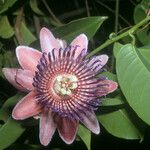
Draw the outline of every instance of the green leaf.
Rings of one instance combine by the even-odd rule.
[[[36,38],[27,27],[22,21],[22,25],[20,30],[23,40],[24,45],[29,45],[36,40]]]
[[[90,150],[91,140],[91,132],[80,124],[79,126],[78,133],[79,137],[82,139],[86,146],[88,150]]]
[[[14,5],[17,0],[5,0],[3,4],[1,5],[0,6],[0,14],[4,12],[9,9],[9,7],[13,6],[13,3]]]
[[[145,18],[147,14],[146,13],[149,8],[149,3],[150,1],[148,0],[143,0],[142,2],[135,7],[134,14],[134,20],[135,24],[136,24]],[[145,28],[142,30],[138,32],[137,31],[137,36],[138,38],[144,45],[149,44],[150,44],[150,39],[149,41],[150,37],[149,26],[146,27],[148,28]]]
[[[5,51],[5,53],[4,54],[0,54],[0,76],[3,77],[4,77],[3,73],[2,72],[2,68],[7,67],[16,67],[18,64],[18,62],[14,51]]]
[[[141,49],[150,49],[150,45],[145,45],[141,47],[139,48]]]
[[[31,8],[36,14],[44,16],[44,14],[38,7],[38,5],[37,0],[30,0],[30,6]]]
[[[149,64],[150,66],[150,48],[148,48],[144,47],[146,48],[138,48],[139,53],[142,55],[146,62],[147,61]]]
[[[103,22],[108,18],[106,17],[86,17],[88,18],[77,19],[79,20],[72,21],[69,23],[60,27],[58,27],[54,29],[54,34],[55,32],[56,37],[64,39],[69,42],[70,42],[78,35],[82,33],[85,33],[90,40],[94,35]]]
[[[4,77],[3,73],[2,72],[2,68],[7,67],[16,67],[18,64],[17,58],[16,57],[14,51],[5,51],[5,53],[4,54],[0,54],[0,76],[3,77]]]
[[[8,20],[7,16],[4,16],[0,18],[0,37],[6,39],[7,39],[13,36],[14,34],[13,28],[11,26]]]
[[[124,104],[123,100],[119,97],[115,97],[117,98],[106,98],[102,99],[102,103],[101,106],[113,106],[120,105]]]
[[[5,123],[9,117],[11,113],[12,112],[10,112],[12,108],[22,97],[22,95],[18,94],[16,94],[16,95],[6,100],[6,101],[0,109],[0,120],[3,120]]]
[[[20,122],[14,120],[10,117],[12,108],[17,102],[18,100],[22,98],[22,95],[18,94],[16,94],[16,95],[12,97],[7,100],[6,101],[3,105],[0,110],[0,120],[4,121],[4,125],[1,125],[0,128],[0,149],[3,149],[9,146],[17,140],[25,130],[21,125]]]
[[[20,124],[20,123],[14,120],[10,117],[7,121],[0,129],[0,149],[4,149],[6,148],[16,141],[25,130]]]
[[[144,19],[146,16],[147,15],[146,12],[148,9],[148,4],[150,1],[148,0],[142,0],[141,3],[136,6],[134,12],[134,19],[135,23],[137,23]]]
[[[113,52],[115,57],[116,57],[118,53],[121,49],[123,46],[123,45],[118,42],[115,42],[113,48]]]
[[[122,91],[126,98],[129,104],[132,108],[143,121],[150,125],[150,119],[149,114],[150,102],[149,97],[150,99],[150,72],[149,68],[147,68],[139,56],[137,52],[138,52],[134,46],[130,44],[126,44],[128,45],[123,46],[121,50],[117,55],[116,60],[116,67],[117,75],[120,87],[121,87]]]
[[[104,72],[97,76],[105,76],[110,80],[116,81],[117,83],[117,78],[116,74],[114,74],[108,71]]]
[[[16,67],[18,63],[15,52],[13,51],[6,51],[3,55],[3,67]]]
[[[120,110],[112,112],[107,114],[100,115],[99,114],[98,119],[100,122],[108,132],[114,136],[125,139],[141,139],[142,141],[143,137],[143,136],[136,127],[133,123],[128,116],[128,115],[124,109],[120,109]]]

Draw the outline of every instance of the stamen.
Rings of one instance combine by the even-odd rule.
[[[76,76],[72,75],[68,75],[70,74],[66,75],[59,75],[55,78],[54,83],[54,89],[56,93],[56,94],[61,95],[63,96],[68,95],[68,96],[72,94],[74,89],[75,89],[79,86],[77,84],[78,80]]]

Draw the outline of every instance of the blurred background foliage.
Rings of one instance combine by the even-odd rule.
[[[150,145],[149,141],[150,137],[150,114],[149,112],[150,104],[149,100],[150,96],[150,83],[145,88],[145,84],[150,82],[149,68],[150,64],[150,32],[149,23],[141,27],[137,30],[135,35],[136,41],[136,46],[133,47],[133,39],[131,36],[123,37],[119,42],[109,46],[102,50],[101,53],[106,53],[110,57],[108,65],[106,66],[107,71],[102,74],[119,83],[120,86],[118,90],[105,98],[97,112],[98,119],[101,125],[101,135],[94,135],[81,125],[79,127],[78,136],[75,142],[69,146],[62,142],[56,133],[48,147],[42,147],[39,142],[38,135],[38,121],[33,119],[29,119],[20,122],[14,121],[11,117],[11,111],[16,103],[24,94],[20,93],[6,81],[2,73],[2,67],[17,67],[18,65],[15,54],[15,48],[19,45],[28,45],[37,49],[40,50],[39,39],[39,30],[44,26],[52,30],[56,37],[64,39],[69,43],[77,34],[84,33],[89,37],[89,52],[93,50],[107,40],[112,38],[126,31],[146,17],[150,4],[150,0],[62,0],[5,0],[0,0],[0,149],[13,150],[40,150],[44,149],[61,150],[86,149],[90,150],[112,148],[117,150],[130,148],[141,149],[145,149]],[[140,99],[144,100],[137,103],[134,100]],[[136,63],[131,63],[133,60],[133,56]],[[127,68],[130,64],[131,68]],[[141,70],[142,74],[138,74]]]

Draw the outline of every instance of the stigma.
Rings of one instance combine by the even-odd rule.
[[[69,95],[73,94],[74,90],[78,87],[78,80],[76,76],[75,75],[67,74],[63,74],[65,75],[60,75],[56,76],[56,78],[54,80],[54,87],[53,85],[54,90],[56,93],[57,94],[60,96],[71,96]]]

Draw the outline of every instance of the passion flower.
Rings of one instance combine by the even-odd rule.
[[[50,31],[46,28],[42,28],[40,32],[40,40],[42,52],[36,50],[32,48],[25,46],[18,46],[16,49],[16,55],[21,66],[21,69],[13,68],[3,68],[4,74],[8,81],[12,84],[18,89],[25,92],[29,92],[26,96],[19,101],[13,110],[12,117],[17,120],[21,120],[39,115],[40,119],[40,133],[39,135],[41,143],[46,146],[50,142],[53,135],[56,129],[58,130],[60,136],[67,144],[71,144],[74,140],[76,135],[77,130],[79,121],[95,134],[99,134],[100,130],[99,124],[96,118],[94,111],[99,106],[100,100],[99,98],[108,94],[109,93],[114,91],[117,87],[117,83],[113,81],[109,80],[105,77],[96,77],[96,75],[102,71],[102,67],[107,63],[108,57],[107,55],[96,56],[92,58],[88,59],[85,57],[87,53],[88,40],[85,34],[81,34],[75,38],[71,44],[67,46],[66,42],[60,39],[56,39]]]

